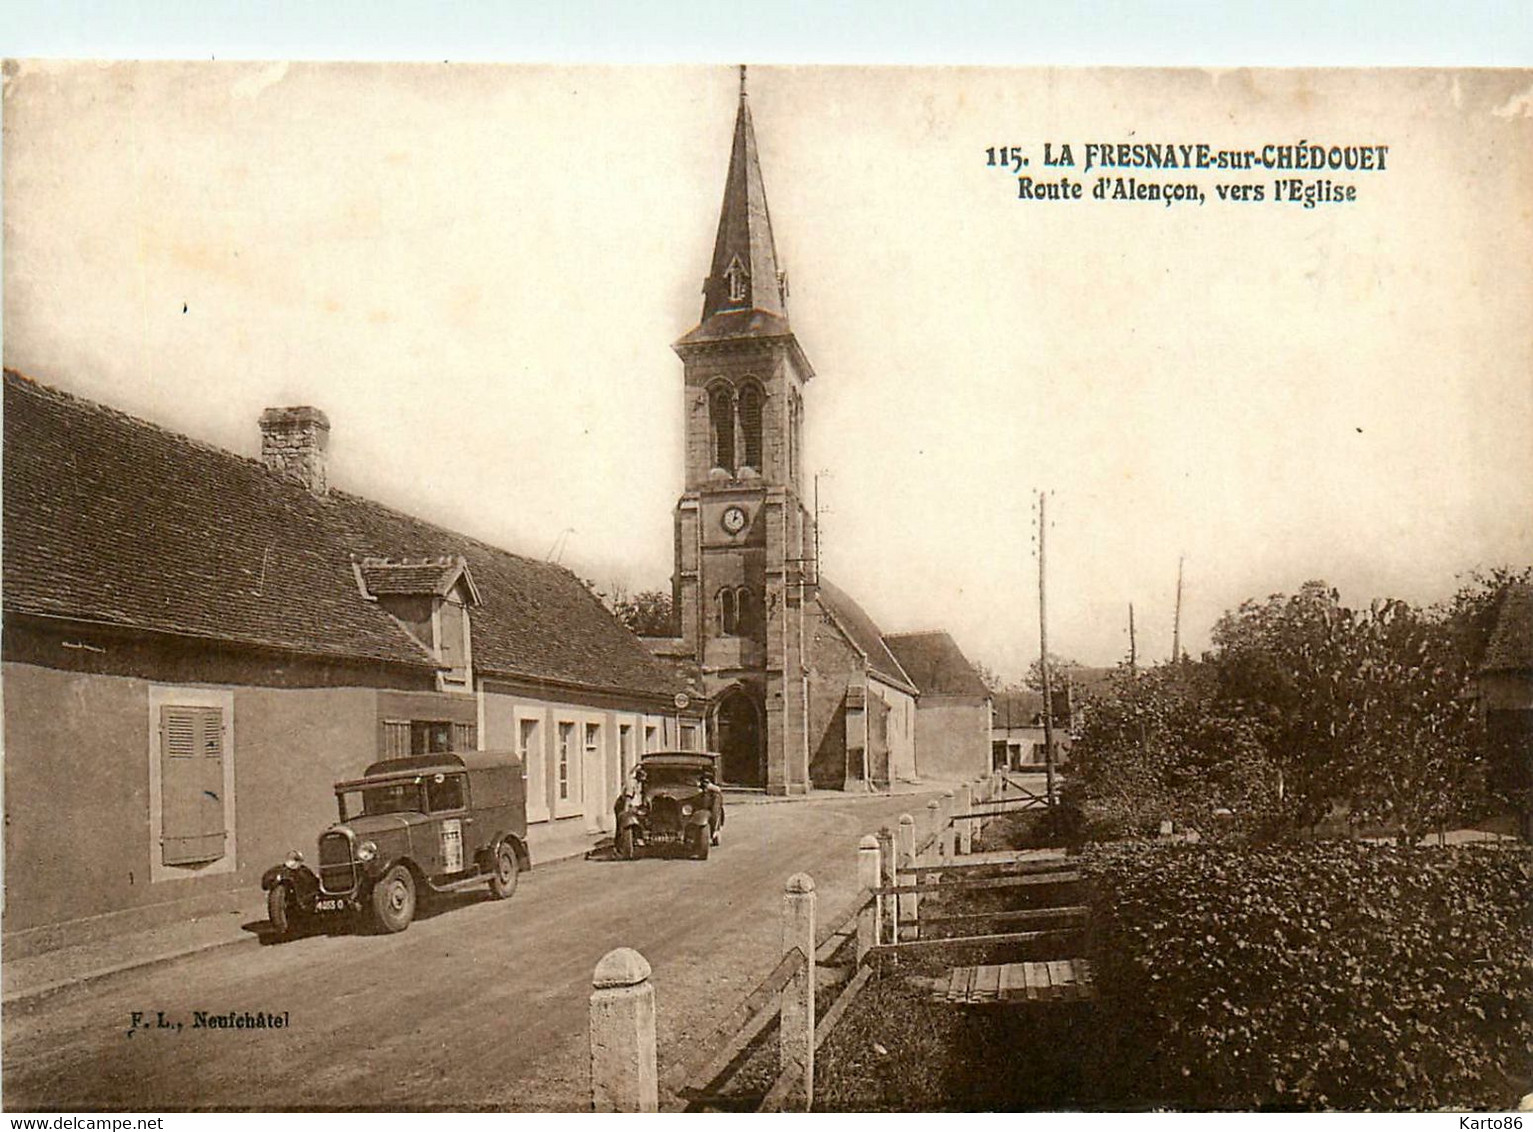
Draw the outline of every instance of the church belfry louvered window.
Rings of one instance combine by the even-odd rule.
[[[729,387],[720,385],[710,393],[710,418],[713,453],[713,466],[731,473],[735,472],[735,438],[734,401]]]
[[[740,392],[739,413],[744,445],[744,465],[759,471],[763,471],[762,434],[762,394],[759,388],[753,384],[749,384]]]

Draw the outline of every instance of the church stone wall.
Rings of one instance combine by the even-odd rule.
[[[848,727],[848,685],[855,685],[853,713],[862,714],[861,695],[863,679],[863,661],[835,629],[815,618],[807,648],[810,671],[809,718],[810,777],[814,787],[824,789],[843,789],[848,786],[849,744],[860,738],[865,746],[865,727]],[[856,748],[849,753],[853,770],[860,774],[865,756],[864,748]]]

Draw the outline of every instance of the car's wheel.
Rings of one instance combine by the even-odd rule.
[[[708,828],[704,826],[693,826],[688,831],[688,839],[692,855],[699,860],[707,860],[709,855],[710,836]]]
[[[292,890],[288,884],[276,884],[268,891],[267,902],[268,916],[274,936],[279,939],[286,939],[292,934],[296,915]]]
[[[372,892],[372,904],[375,922],[379,929],[388,933],[396,933],[405,930],[413,919],[416,903],[416,888],[414,878],[407,866],[401,864],[393,866],[375,885]]]
[[[633,859],[635,850],[634,827],[628,826],[618,832],[615,839],[615,854],[619,859],[628,860]]]
[[[513,846],[508,842],[502,842],[495,853],[494,870],[489,882],[490,893],[497,899],[506,899],[512,896],[517,889],[519,874],[519,863]]]

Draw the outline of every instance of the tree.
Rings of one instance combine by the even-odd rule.
[[[1472,813],[1484,790],[1483,767],[1471,699],[1465,693],[1472,672],[1464,656],[1456,649],[1448,622],[1421,612],[1398,600],[1379,603],[1356,621],[1358,666],[1355,670],[1346,736],[1354,769],[1350,802],[1353,822],[1372,821],[1396,829],[1403,843],[1412,844],[1431,829]]]
[[[1478,675],[1505,600],[1513,588],[1533,584],[1533,565],[1519,568],[1500,566],[1487,571],[1476,570],[1460,577],[1461,586],[1453,597],[1438,607],[1456,650],[1472,674]],[[1525,713],[1489,711],[1483,716],[1478,736],[1485,765],[1487,794],[1518,814],[1525,838],[1533,841],[1533,744],[1530,745]]]
[[[1284,779],[1283,813],[1290,825],[1313,826],[1330,813],[1334,802],[1345,802],[1352,824],[1385,824],[1411,842],[1434,826],[1473,811],[1484,790],[1468,686],[1472,668],[1456,646],[1446,617],[1394,600],[1378,600],[1364,611],[1344,607],[1336,590],[1312,581],[1291,597],[1277,594],[1262,602],[1249,601],[1216,623],[1210,659],[1219,676],[1218,710],[1245,720]]]
[[[997,673],[982,661],[975,661],[972,666],[979,678],[989,693],[993,696],[999,695],[1004,689],[1004,683]]]
[[[1475,669],[1473,640],[1484,617],[1485,596],[1473,586],[1448,606],[1422,610],[1398,600],[1376,600],[1366,609],[1350,609],[1324,582],[1309,582],[1296,594],[1249,601],[1223,616],[1213,629],[1214,648],[1201,660],[1146,670],[1137,681],[1121,670],[1105,695],[1099,697],[1072,752],[1072,785],[1083,814],[1140,826],[1157,807],[1166,817],[1198,820],[1211,804],[1234,812],[1220,817],[1225,827],[1268,836],[1316,825],[1341,802],[1352,826],[1381,826],[1411,844],[1435,827],[1480,814],[1486,795],[1486,763],[1469,688]]]
[[[1082,667],[1079,662],[1050,652],[1049,657],[1051,684],[1055,689],[1062,687],[1069,670]],[[1042,667],[1038,659],[1034,659],[1030,664],[1023,684],[1029,689],[1039,692],[1043,691]]]
[[[626,593],[613,599],[613,611],[620,621],[636,634],[644,636],[669,636],[674,634],[672,597],[669,592],[657,590],[646,590],[629,597]]]
[[[1186,662],[1139,670],[1138,675],[1121,666],[1093,696],[1092,707],[1073,746],[1065,794],[1066,805],[1079,812],[1086,835],[1099,838],[1153,832],[1163,819],[1197,827],[1211,836],[1258,836],[1266,832],[1278,803],[1278,775],[1250,722],[1216,711],[1217,672],[1207,663]]]

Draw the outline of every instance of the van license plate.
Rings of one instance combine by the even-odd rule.
[[[322,898],[315,901],[314,907],[316,912],[336,912],[343,911],[346,907],[346,900],[338,898]]]

